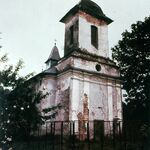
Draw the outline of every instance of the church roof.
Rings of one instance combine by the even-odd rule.
[[[57,68],[55,67],[51,67],[53,68],[50,68],[42,72],[42,73],[47,74],[56,74],[57,72]]]
[[[113,20],[109,18],[105,15],[100,7],[94,2],[90,0],[82,0],[70,10],[69,11],[60,21],[62,22],[66,22],[64,21],[70,16],[75,14],[80,10],[98,19],[102,19],[103,20],[107,23],[110,24],[112,21],[113,23]]]
[[[59,51],[56,45],[52,48],[52,50],[47,61],[44,63],[46,63],[50,60],[54,60],[58,61],[60,58]]]

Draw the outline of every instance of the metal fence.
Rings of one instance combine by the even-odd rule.
[[[18,150],[142,150],[143,148],[143,137],[140,131],[140,122],[132,122],[124,123],[120,121],[113,121],[115,122],[107,121],[100,121],[96,120],[98,121],[74,121],[64,122],[66,121],[61,122],[57,121],[58,122],[48,122],[37,130],[31,132],[30,136],[27,141],[19,141],[14,143],[13,148],[13,149]]]

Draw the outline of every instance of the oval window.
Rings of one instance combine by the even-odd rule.
[[[101,67],[98,63],[95,67],[97,71],[101,71]]]

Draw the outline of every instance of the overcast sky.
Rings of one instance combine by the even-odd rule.
[[[42,66],[45,70],[45,65],[44,63],[48,57],[54,44],[54,40],[57,39],[57,45],[62,56],[63,52],[64,42],[64,25],[58,21],[73,7],[73,6],[79,2],[79,0],[0,0],[0,32],[2,32],[1,36],[0,45],[4,46],[3,47],[1,52],[9,54],[10,63],[14,64],[21,58],[25,63],[25,67],[22,73],[24,74],[34,72],[38,73],[42,70]],[[121,39],[121,34],[125,29],[129,30],[131,24],[139,20],[143,21],[145,17],[150,15],[150,0],[92,0],[95,2],[101,7],[104,13],[109,17],[115,21],[109,25],[109,46],[110,48],[117,44],[118,40]]]

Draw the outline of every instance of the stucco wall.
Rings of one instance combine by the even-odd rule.
[[[46,98],[42,99],[41,103],[40,104],[39,108],[42,112],[43,109],[51,107],[56,106],[59,104],[61,105],[61,108],[57,110],[58,114],[54,120],[58,120],[59,121],[64,120],[62,121],[69,120],[69,106],[70,88],[70,75],[68,74],[64,74],[62,75],[54,78],[50,77],[46,77],[42,79],[41,84],[39,88],[39,90],[43,91],[43,94],[49,93]],[[42,115],[44,115],[43,112]]]
[[[107,24],[103,24],[99,25],[95,22],[96,23],[92,22],[94,23],[88,21],[84,16],[85,15],[80,15],[79,18],[79,48],[83,48],[87,50],[91,53],[96,54],[100,56],[107,57],[109,57],[108,39],[108,28]],[[91,25],[93,25],[97,27],[98,29],[98,49],[95,48],[91,43]],[[89,16],[89,17],[93,18],[90,16]]]
[[[88,75],[82,75],[78,75],[78,73],[75,73],[72,78],[72,96],[70,100],[71,104],[70,105],[70,120],[78,120],[78,114],[81,113],[82,113],[83,116],[83,102],[84,96],[86,93],[88,100],[89,118],[87,119],[92,120],[107,120],[105,121],[111,120],[111,121],[115,118],[117,118],[122,119],[121,110],[121,92],[120,85],[118,84],[113,80],[102,79],[102,78],[97,79],[96,78],[94,82],[94,76],[92,77]]]
[[[79,26],[78,19],[78,14],[74,15],[76,16],[71,17],[65,25],[65,39],[64,54],[67,55],[74,47],[78,47],[78,24]],[[71,38],[70,35],[71,37],[70,32],[70,27],[73,26],[73,43],[70,44],[70,40]]]
[[[59,103],[63,105],[62,109],[57,113],[59,114],[56,118],[56,120],[78,120],[79,113],[83,115],[84,105],[85,94],[88,100],[88,110],[89,108],[88,116],[88,120],[113,120],[114,118],[118,118],[122,119],[121,94],[121,84],[119,80],[113,77],[119,77],[119,71],[117,68],[110,66],[106,64],[101,64],[101,71],[96,71],[95,66],[97,62],[90,61],[83,59],[74,57],[70,57],[57,65],[57,70],[61,72],[56,78],[45,78],[42,83],[41,88],[45,88],[48,92],[52,93],[42,102],[42,107],[47,107],[51,105],[56,105]],[[66,70],[70,66],[84,70],[91,71],[93,72],[86,72],[74,69]],[[102,74],[111,76],[109,78]],[[94,73],[100,73],[99,75]],[[65,72],[62,71],[65,70]]]
[[[107,57],[109,57],[108,37],[108,25],[103,21],[95,18],[81,11],[74,16],[70,17],[67,21],[65,25],[65,54],[66,54],[72,49],[70,48],[77,47],[83,49],[85,49],[91,53],[96,54],[100,56]],[[95,48],[91,43],[91,25],[93,25],[97,27],[98,29],[98,49]],[[70,38],[69,30],[72,25],[74,25],[74,41],[73,45],[71,45],[69,44]]]
[[[61,75],[57,77],[57,89],[56,94],[55,105],[60,104],[61,104],[62,107],[61,108],[58,112],[58,114],[56,118],[57,121],[68,121],[69,119],[69,110],[70,104],[71,84],[71,76],[70,72],[62,74]]]
[[[101,71],[99,71],[99,74],[100,73],[108,75],[117,76],[115,77],[119,76],[118,77],[120,76],[119,70],[115,67],[100,63],[86,60],[79,58],[75,58],[74,57],[73,62],[74,67],[90,71],[93,71],[98,73],[96,70],[95,66],[98,64],[102,65],[101,66]]]
[[[39,88],[39,90],[40,90],[44,93],[42,94],[46,94],[48,91],[48,96],[44,99],[41,101],[41,105],[40,106],[41,110],[45,108],[47,108],[55,105],[56,91],[56,85],[57,81],[56,83],[56,78],[50,77],[46,77],[42,79],[41,84]]]

